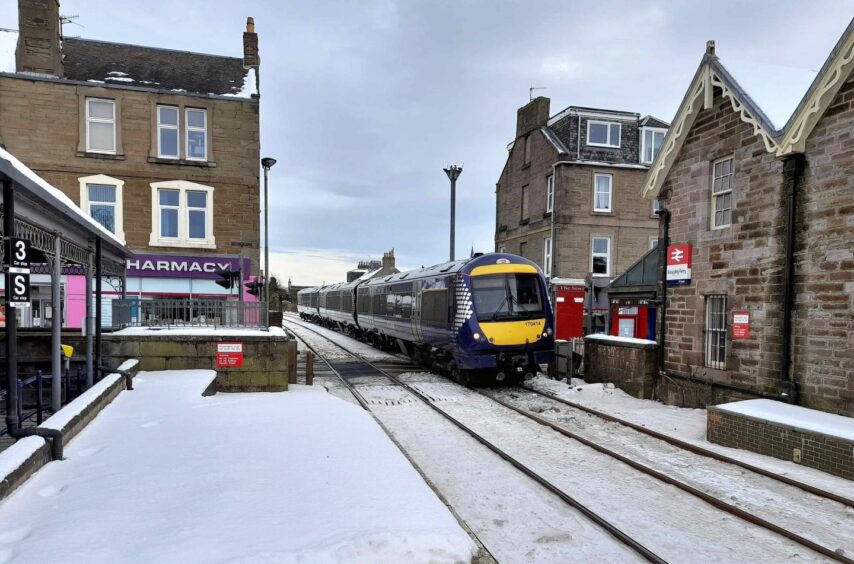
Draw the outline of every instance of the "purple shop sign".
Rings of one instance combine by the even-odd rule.
[[[132,277],[190,278],[195,279],[217,279],[216,269],[231,269],[234,273],[240,269],[240,257],[196,256],[159,255],[135,254],[133,258],[127,260],[127,276]],[[243,280],[251,278],[249,258],[243,258],[244,263]]]

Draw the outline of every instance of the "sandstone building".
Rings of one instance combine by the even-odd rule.
[[[722,64],[711,41],[662,147],[644,183],[644,196],[658,199],[667,212],[662,215],[661,234],[672,244],[685,244],[692,264],[687,284],[659,288],[666,293],[666,312],[659,316],[659,342],[664,344],[659,375],[659,395],[670,402],[699,405],[763,396],[850,416],[854,415],[854,75],[854,27],[850,24],[810,87],[784,117],[772,121]],[[662,255],[672,258],[674,247]]]
[[[495,250],[518,254],[538,263],[551,280],[556,298],[557,334],[559,338],[581,336],[584,309],[595,314],[587,317],[587,330],[600,331],[604,329],[607,306],[598,291],[658,242],[657,221],[652,203],[641,198],[640,190],[644,177],[663,140],[669,124],[650,116],[642,117],[636,113],[571,106],[550,118],[550,99],[539,96],[517,111],[516,139],[510,144],[507,160],[496,187]]]
[[[243,271],[244,281],[259,273],[259,114],[257,38],[251,18],[243,38],[243,59],[67,37],[63,37],[58,0],[19,0],[19,30],[0,30],[0,143],[45,179],[65,192],[80,207],[125,242],[138,255],[128,264],[127,295],[134,297],[228,297],[228,292],[216,285],[213,270],[224,265]],[[85,302],[82,277],[68,271],[63,288],[66,325],[79,326]],[[50,303],[41,299],[38,278],[34,276],[32,325]],[[123,290],[115,279],[104,286],[118,296]],[[241,39],[234,36],[232,44],[239,49]]]

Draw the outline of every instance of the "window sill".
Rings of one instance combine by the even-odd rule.
[[[178,165],[210,168],[214,168],[217,166],[216,162],[210,161],[203,161],[180,159],[175,159],[155,157],[149,157],[147,159],[149,163],[158,164]]]
[[[611,145],[601,144],[588,142],[587,141],[586,146],[593,147],[611,149],[619,149],[622,147],[619,145],[615,146]]]
[[[593,215],[606,216],[614,216],[615,212],[612,211],[594,210],[591,212]]]
[[[530,223],[530,219],[528,218],[520,220],[519,225],[527,225]]]
[[[593,277],[600,278],[607,278],[611,275],[607,274],[599,274],[591,273],[592,278]]]
[[[81,151],[77,150],[76,155],[78,157],[101,159],[112,160],[125,160],[125,156],[122,154],[100,153],[95,152]]]
[[[531,167],[531,162],[526,162],[528,163],[524,163],[521,168],[523,169],[527,169]]]
[[[542,216],[543,218],[547,218],[551,216],[552,214],[552,212],[546,211],[548,212],[544,212]]]
[[[175,248],[198,249],[216,249],[216,244],[213,238],[209,241],[200,242],[184,240],[162,240],[151,237],[149,243],[149,247],[166,247]]]

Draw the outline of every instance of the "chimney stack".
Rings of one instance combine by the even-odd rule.
[[[19,24],[19,33],[16,51],[16,71],[42,74],[60,77],[64,76],[61,48],[61,25],[59,13],[59,0],[18,0]]]
[[[255,31],[254,17],[247,17],[246,30],[243,35],[244,54],[243,59],[243,64],[244,68],[259,68],[260,64],[260,60],[258,48],[258,37]]]
[[[516,136],[517,138],[527,134],[531,131],[547,124],[549,118],[550,102],[549,98],[540,96],[534,99],[517,111],[517,123]]]
[[[384,272],[390,271],[395,269],[395,261],[394,248],[389,251],[384,253],[382,261],[382,267]]]

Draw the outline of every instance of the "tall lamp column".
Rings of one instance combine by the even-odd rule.
[[[451,190],[450,225],[450,261],[455,261],[455,203],[456,181],[462,172],[462,167],[456,165],[452,165],[443,169],[450,180],[451,186]]]
[[[269,284],[270,274],[269,251],[269,226],[268,221],[269,217],[268,208],[268,172],[277,162],[274,158],[268,157],[264,157],[261,162],[264,172],[264,229],[265,233],[264,260],[264,299],[266,303],[265,307],[270,308]],[[242,294],[243,289],[241,281],[240,290]]]

